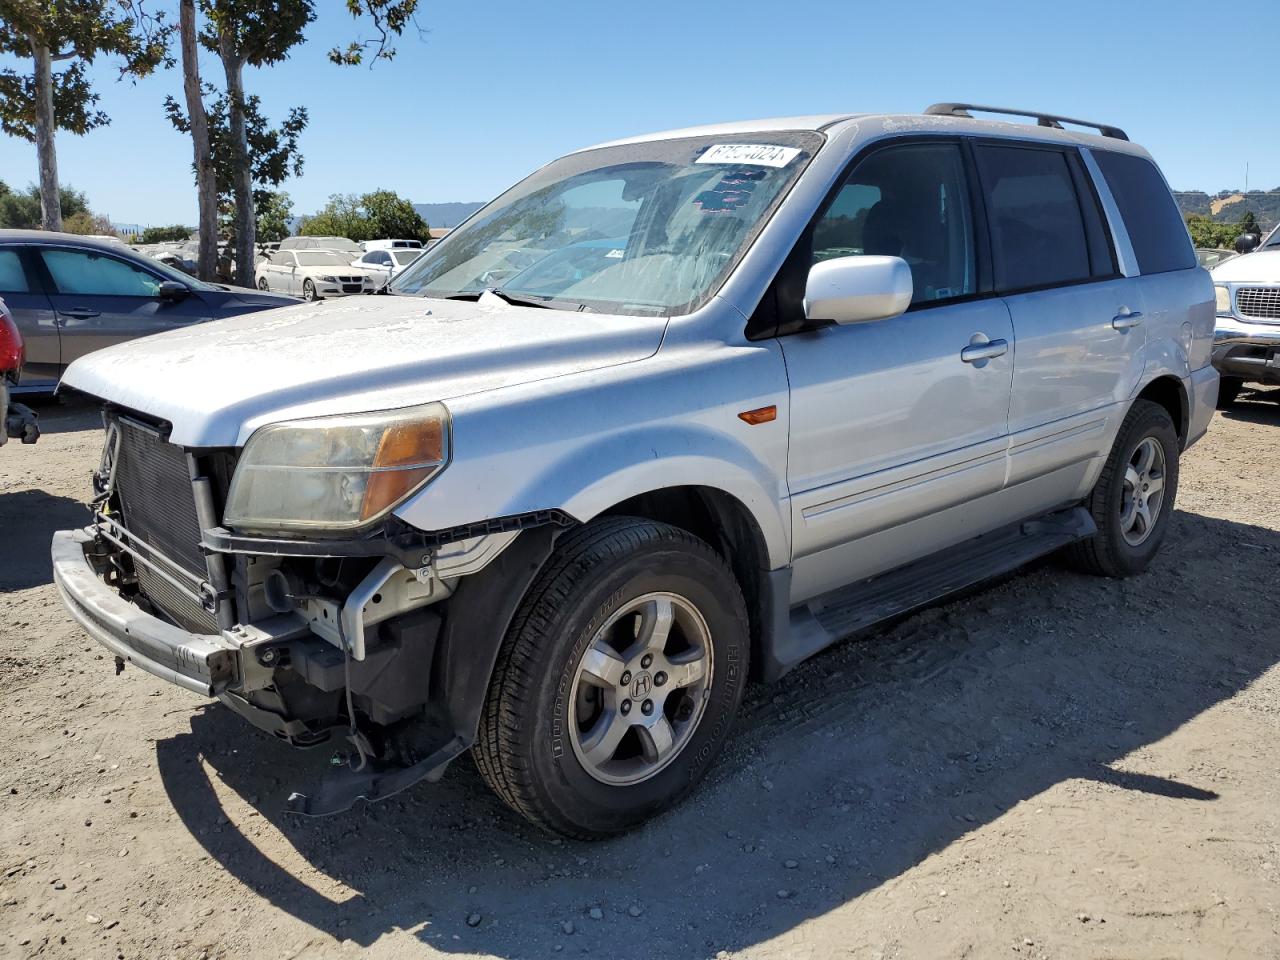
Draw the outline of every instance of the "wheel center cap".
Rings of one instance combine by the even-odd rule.
[[[647,672],[640,672],[635,675],[630,688],[630,695],[633,700],[642,700],[649,696],[653,687],[653,683],[651,675]]]

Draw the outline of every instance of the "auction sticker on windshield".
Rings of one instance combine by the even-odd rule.
[[[760,144],[716,144],[709,147],[695,162],[700,163],[731,164],[743,164],[781,168],[786,166],[802,152],[799,148],[776,145]]]

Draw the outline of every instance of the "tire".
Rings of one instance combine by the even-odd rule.
[[[304,281],[303,290],[303,298],[308,301],[313,302],[320,300],[317,294],[314,283],[309,279]]]
[[[1118,578],[1133,576],[1143,572],[1154,558],[1167,532],[1176,497],[1179,473],[1179,442],[1173,422],[1164,407],[1150,401],[1137,400],[1123,421],[1116,440],[1093,490],[1084,503],[1099,529],[1094,536],[1069,547],[1067,553],[1074,566],[1087,573]],[[1147,451],[1158,461],[1151,469],[1160,471],[1160,487],[1144,481],[1146,506],[1149,519],[1142,530],[1141,510],[1132,510],[1134,477],[1148,478],[1140,469]],[[1158,504],[1152,504],[1157,491],[1160,495]]]
[[[503,801],[539,826],[571,837],[589,839],[621,833],[677,803],[701,780],[726,740],[745,687],[749,653],[748,619],[741,591],[726,563],[709,545],[679,528],[638,518],[616,517],[592,523],[565,536],[521,603],[498,656],[473,752],[482,777]],[[667,643],[649,647],[665,659],[644,661],[644,639],[659,622],[668,625]],[[621,725],[621,737],[609,735]]]
[[[258,282],[258,289],[261,291],[269,291],[269,286],[268,281],[265,277],[261,277]]]
[[[1244,384],[1243,379],[1232,377],[1221,377],[1216,404],[1218,410],[1228,409],[1235,404]]]

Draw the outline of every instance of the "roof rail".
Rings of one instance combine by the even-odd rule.
[[[1018,110],[1010,108],[963,103],[938,103],[930,106],[924,111],[926,115],[947,116],[972,118],[971,111],[1035,118],[1039,126],[1061,129],[1063,123],[1097,129],[1102,136],[1126,141],[1130,139],[1123,130],[1115,126],[1034,111]]]

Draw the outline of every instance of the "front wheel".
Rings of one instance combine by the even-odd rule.
[[[310,280],[305,280],[303,287],[303,299],[313,302],[319,299],[314,283]]]
[[[584,840],[622,832],[678,802],[705,774],[727,737],[745,685],[749,650],[747,616],[741,591],[726,563],[709,545],[677,527],[624,516],[596,522],[566,535],[522,602],[499,655],[482,717],[474,755],[483,778],[508,805],[541,826]]]
[[[1112,577],[1128,577],[1143,572],[1155,556],[1167,532],[1176,496],[1179,473],[1179,443],[1172,419],[1164,407],[1147,400],[1136,401],[1125,418],[1095,487],[1085,502],[1099,530],[1093,537],[1069,547],[1069,558],[1085,572]]]
[[[257,286],[260,291],[269,291],[269,286],[268,281],[265,276],[258,280]]]

